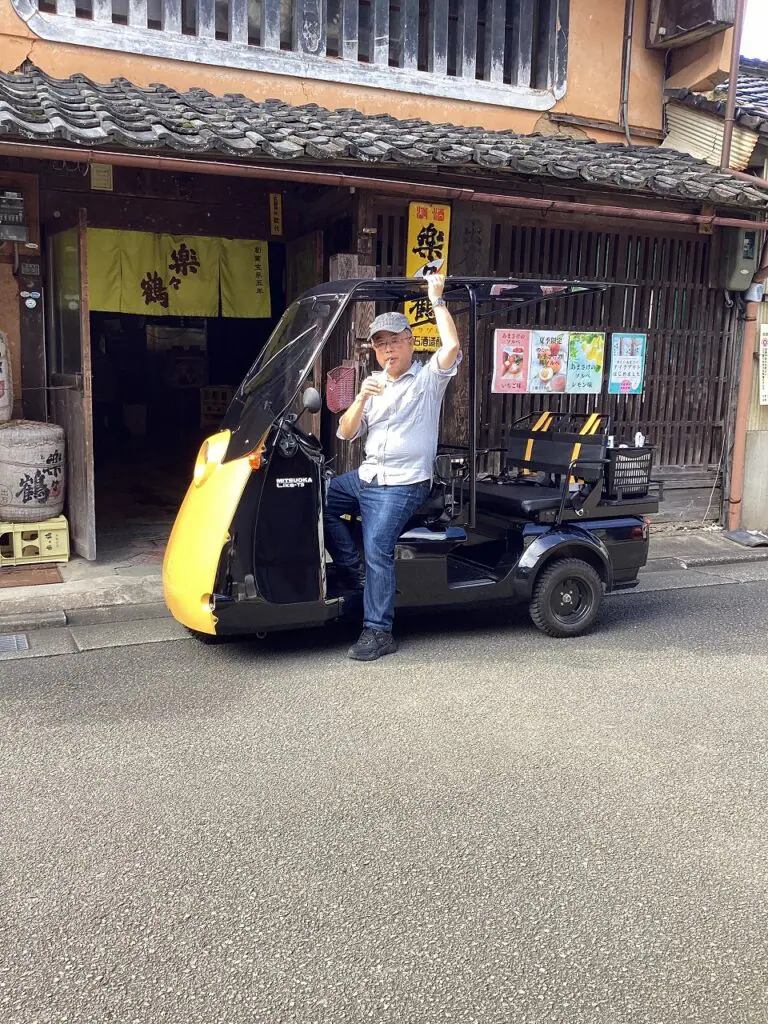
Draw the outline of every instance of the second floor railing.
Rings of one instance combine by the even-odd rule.
[[[353,0],[11,0],[15,8],[37,35],[71,43],[309,78],[538,109],[550,108],[565,91],[569,0]]]

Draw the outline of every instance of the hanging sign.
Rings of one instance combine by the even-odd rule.
[[[493,393],[507,394],[512,393],[526,393],[528,389],[528,374],[531,332],[527,330],[497,329],[494,333],[494,365],[491,389]]]
[[[409,204],[406,263],[406,277],[424,277],[432,273],[447,274],[451,208],[447,205],[414,202]],[[415,340],[415,351],[436,351],[440,346],[440,339],[429,298],[425,295],[412,302],[406,303],[405,312],[410,322]]]
[[[759,363],[759,381],[760,395],[759,402],[762,407],[768,405],[768,324],[762,324],[760,330]]]
[[[643,392],[647,338],[646,334],[629,334],[613,333],[611,340],[611,363],[608,390],[609,394],[637,395]]]
[[[529,376],[529,392],[534,393],[564,393],[566,388],[568,361],[569,333],[560,331],[532,331]]]
[[[602,386],[605,334],[588,332],[571,332],[570,337],[566,388],[566,392],[574,394],[599,394]]]
[[[269,193],[270,233],[274,236],[282,236],[283,232],[283,218],[282,197],[282,193]]]

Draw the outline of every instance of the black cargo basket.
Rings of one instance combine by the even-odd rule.
[[[626,497],[635,497],[648,495],[653,458],[653,449],[647,446],[636,448],[609,448],[606,452],[607,461],[603,486],[603,497],[609,500],[621,500]]]

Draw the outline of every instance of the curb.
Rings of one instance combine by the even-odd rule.
[[[731,555],[718,555],[697,557],[686,559],[678,559],[681,569],[700,568],[709,565],[717,565],[740,564],[755,562],[768,561],[768,551],[761,551],[748,555],[749,554],[740,555],[735,553]]]
[[[118,605],[103,605],[65,610],[35,612],[31,611],[14,615],[0,615],[0,634],[7,632],[27,632],[58,627],[99,625],[121,622],[166,618],[170,618],[170,614],[162,603],[131,603]]]

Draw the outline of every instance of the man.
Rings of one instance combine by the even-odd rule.
[[[324,521],[326,545],[334,561],[341,583],[358,588],[364,585],[364,629],[348,656],[354,660],[371,661],[398,650],[392,635],[395,598],[394,548],[402,529],[429,494],[438,440],[440,406],[450,379],[456,375],[460,347],[455,324],[442,297],[446,277],[432,274],[426,282],[442,345],[425,366],[413,361],[414,341],[407,318],[401,313],[384,313],[374,319],[367,334],[382,372],[365,379],[355,400],[340,419],[337,437],[349,441],[365,435],[365,460],[359,469],[332,479],[328,489]],[[358,551],[342,515],[360,513],[362,520],[365,567],[360,562]]]

